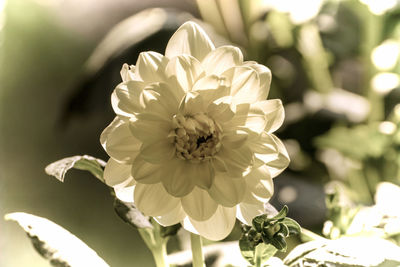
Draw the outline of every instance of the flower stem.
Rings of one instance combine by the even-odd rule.
[[[261,267],[262,265],[262,250],[260,245],[258,245],[257,247],[256,245],[255,252],[255,267]]]
[[[204,258],[202,250],[202,243],[201,236],[192,233],[190,234],[191,246],[193,262],[193,267],[203,267],[205,266],[204,262]]]
[[[144,241],[146,245],[150,250],[152,254],[155,261],[157,267],[169,267],[169,266],[166,247],[167,243],[167,239],[163,239],[160,235],[159,232],[159,228],[158,230],[155,226],[156,229],[144,228],[139,228],[138,230],[140,235]]]
[[[165,267],[169,266],[167,262],[167,258],[166,243],[163,243],[163,244],[151,250],[151,251],[157,267]]]

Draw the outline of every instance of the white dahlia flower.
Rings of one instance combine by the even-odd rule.
[[[117,117],[101,134],[101,143],[111,158],[106,165],[104,176],[107,184],[113,186],[118,196],[125,201],[133,201],[137,208],[146,215],[151,216],[162,225],[167,226],[181,222],[184,228],[212,240],[219,240],[224,238],[232,231],[236,218],[249,225],[253,217],[263,213],[263,205],[273,194],[273,178],[287,167],[289,159],[283,144],[273,133],[284,121],[284,110],[280,100],[266,100],[269,90],[271,74],[268,68],[255,62],[244,62],[241,50],[232,46],[215,47],[203,30],[194,22],[187,22],[180,27],[170,39],[166,48],[165,56],[154,52],[144,52],[140,54],[135,66],[124,65],[121,72],[123,82],[118,85],[112,95],[112,105]]]

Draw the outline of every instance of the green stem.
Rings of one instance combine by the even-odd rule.
[[[159,229],[139,228],[138,231],[140,235],[144,241],[146,245],[150,250],[152,254],[155,261],[157,267],[169,267],[169,266],[166,247],[167,241],[167,239],[161,237],[159,233]]]
[[[200,236],[192,233],[190,234],[191,246],[193,262],[193,267],[203,267],[205,266],[204,262],[204,258],[202,250],[202,241]]]
[[[370,103],[371,108],[370,113],[368,118],[369,122],[379,121],[384,119],[384,106],[383,97],[376,92],[374,90],[371,86],[371,80],[377,71],[371,60],[371,53],[374,48],[380,43],[382,31],[383,24],[383,20],[381,16],[375,15],[370,12],[366,10],[362,14],[364,15],[363,20],[364,24],[363,31],[363,57],[364,63],[366,67],[364,83],[365,88],[367,97]]]
[[[151,250],[157,267],[165,267],[169,266],[167,258],[166,243],[164,243],[160,246],[156,247],[152,250]]]
[[[327,93],[331,92],[334,87],[331,75],[329,69],[329,61],[324,47],[322,41],[317,25],[314,23],[306,23],[300,27],[299,38],[297,44],[297,48],[303,57],[303,64],[307,72],[306,72],[310,80],[311,84],[315,90],[321,93]]]
[[[263,246],[258,245],[257,247],[256,245],[255,252],[255,267],[261,267],[262,265],[262,251],[263,251],[261,247]]]

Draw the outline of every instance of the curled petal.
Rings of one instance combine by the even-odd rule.
[[[217,204],[210,196],[205,190],[195,187],[192,192],[187,195],[181,199],[182,206],[187,215],[191,218],[198,221],[204,221],[210,218],[215,212],[217,208]]]
[[[219,75],[228,69],[243,64],[243,56],[239,48],[232,46],[222,46],[217,48],[208,54],[202,61],[202,65],[208,75],[209,74]]]
[[[126,117],[132,117],[136,113],[141,111],[141,107],[139,101],[139,97],[144,87],[144,83],[140,81],[131,80],[126,82],[119,84],[115,89],[112,95],[111,100],[112,106],[116,114]]]
[[[216,211],[213,216],[211,216],[208,220],[204,221],[198,221],[191,219],[185,220],[183,224],[184,228],[189,231],[194,229],[197,233],[206,238],[210,240],[214,240],[216,241],[221,240],[228,236],[232,230],[235,224],[236,218],[236,207],[230,208],[223,207],[219,205]]]
[[[139,153],[141,144],[141,142],[133,136],[129,129],[128,123],[122,120],[117,116],[110,125],[105,129],[101,135],[100,140],[104,148],[111,157],[118,161],[122,163],[129,163],[133,161]]]
[[[250,135],[248,144],[250,148],[254,153],[263,154],[268,154],[272,155],[272,159],[275,159],[275,155],[278,149],[275,140],[272,136],[272,134],[269,134],[265,132],[264,132],[259,135],[251,134]]]
[[[271,133],[277,130],[282,124],[284,120],[284,109],[281,100],[277,99],[272,99],[274,100],[266,100],[257,102],[251,105],[251,109],[253,113],[261,112],[265,115],[265,119],[266,123],[264,130],[269,133]]]
[[[215,48],[213,44],[203,29],[199,27],[196,23],[190,22],[186,22],[175,32],[169,41],[167,45],[165,55],[169,58],[180,55],[185,54],[190,55],[196,58],[201,61],[210,52]]]
[[[226,207],[232,207],[236,205],[242,201],[246,190],[246,184],[245,180],[241,178],[237,179],[233,179],[225,174],[223,173],[217,173],[212,186],[208,191],[211,197],[219,204]]]
[[[146,215],[151,216],[161,216],[167,214],[177,206],[178,206],[180,202],[179,198],[174,197],[167,193],[161,183],[146,185],[138,183],[135,188],[134,193],[134,202],[138,209]]]
[[[280,139],[275,136],[275,135],[271,134],[271,135],[275,142],[277,146],[278,152],[277,158],[271,161],[266,164],[268,167],[272,177],[275,177],[280,174],[283,170],[287,168],[290,162],[290,159],[286,149],[284,145]]]
[[[164,81],[166,79],[165,72],[165,68],[168,62],[168,58],[167,58],[160,54],[155,52],[149,51],[151,52],[144,52],[140,53],[138,59],[136,63],[135,73],[138,78],[140,78],[147,83]]]
[[[261,161],[261,165],[265,164],[268,168],[268,170],[272,177],[276,177],[278,175],[289,165],[290,161],[288,154],[284,145],[281,140],[272,134],[268,134],[264,132],[257,141],[250,141],[249,146],[255,153],[256,161]]]
[[[244,62],[244,66],[247,66],[251,68],[257,72],[259,77],[260,83],[260,87],[261,91],[260,98],[262,99],[266,99],[269,93],[272,77],[270,69],[263,65],[257,63],[253,61],[246,61],[248,62]]]
[[[249,67],[240,66],[238,67],[234,67],[229,69],[222,74],[222,76],[227,78],[231,85],[231,90],[230,94],[233,98],[233,101],[238,104],[241,103],[253,103],[257,101],[266,100],[262,98],[264,93],[260,87],[260,83],[258,75],[256,71]]]
[[[135,66],[133,65],[129,65],[125,63],[122,67],[120,73],[121,77],[123,81],[124,82],[132,80],[136,79],[135,78],[134,71],[135,73]]]

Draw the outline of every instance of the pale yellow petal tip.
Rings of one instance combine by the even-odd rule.
[[[3,218],[4,218],[4,220],[8,221],[12,220],[16,220],[14,218],[14,214],[16,213],[7,213],[9,214],[5,214]]]
[[[4,217],[3,217],[5,221],[14,221],[19,223],[20,220],[25,216],[26,216],[26,213],[22,212],[12,212],[14,213],[9,213],[4,215]]]

